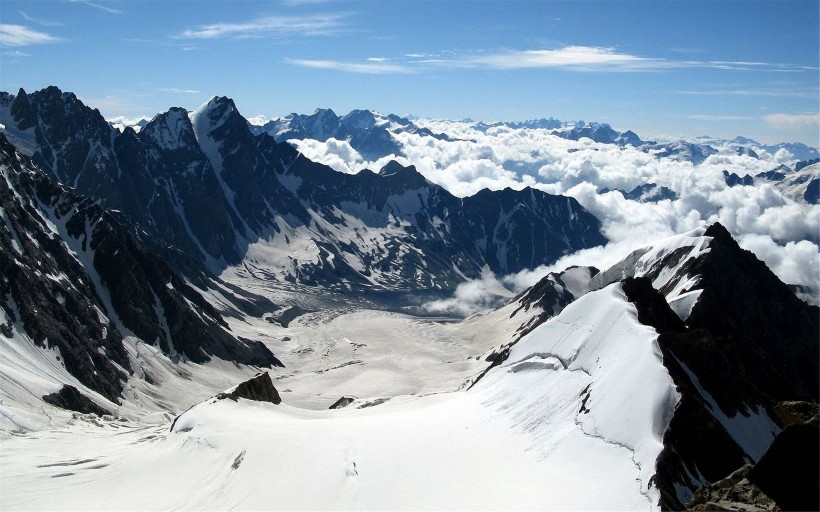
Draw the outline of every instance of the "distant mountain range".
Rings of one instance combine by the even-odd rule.
[[[292,114],[286,117],[272,120],[262,125],[251,125],[250,129],[254,134],[267,133],[273,136],[278,143],[294,139],[311,139],[326,141],[331,138],[346,140],[366,159],[373,160],[390,155],[403,155],[401,146],[391,134],[406,132],[450,141],[448,136],[441,134],[435,134],[428,129],[418,127],[409,120],[392,114],[386,116],[367,110],[354,110],[340,118],[331,109],[317,109],[312,115]]]
[[[668,158],[700,164],[711,155],[725,151],[758,159],[758,152],[765,151],[773,155],[782,149],[787,151],[796,159],[802,161],[820,157],[818,150],[801,143],[781,143],[774,145],[766,145],[745,137],[740,137],[730,140],[702,137],[664,141],[644,141],[632,130],[620,132],[605,123],[578,121],[563,122],[553,118],[514,122],[502,122],[490,123],[469,121],[472,127],[480,131],[485,131],[493,127],[504,126],[515,129],[544,129],[556,136],[569,140],[589,139],[599,143],[633,147],[661,158]],[[261,125],[250,125],[253,133],[269,133],[279,142],[309,139],[325,141],[331,138],[347,141],[366,159],[371,161],[391,155],[403,156],[403,147],[392,134],[409,133],[432,137],[442,140],[453,140],[448,135],[434,133],[428,129],[419,127],[409,119],[393,115],[385,115],[365,110],[355,110],[341,117],[329,109],[318,109],[312,115],[294,114],[269,121]]]

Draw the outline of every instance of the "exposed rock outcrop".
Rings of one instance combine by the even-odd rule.
[[[80,383],[117,403],[132,366],[123,343],[123,330],[131,331],[146,343],[158,345],[171,359],[206,362],[213,356],[236,362],[267,367],[282,364],[262,342],[241,339],[231,333],[220,313],[184,278],[142,243],[151,236],[143,232],[141,239],[114,214],[95,202],[56,182],[25,156],[20,154],[0,133],[0,308],[8,320],[0,331],[5,337],[25,336],[40,348],[56,351],[57,358]]]
[[[344,396],[340,398],[329,407],[329,409],[340,409],[346,407],[352,403],[357,399],[351,396]]]
[[[760,261],[751,253],[740,248],[723,226],[716,224],[704,231],[703,238],[691,238],[693,244],[709,243],[695,251],[684,245],[659,251],[660,259],[655,262],[635,261],[649,271],[643,274],[662,288],[657,292],[651,291],[650,280],[625,279],[623,290],[636,306],[639,321],[656,328],[663,361],[674,381],[681,397],[663,440],[665,448],[658,458],[654,482],[661,491],[661,506],[666,509],[681,509],[697,489],[719,481],[745,465],[760,461],[783,427],[774,412],[775,405],[784,400],[816,400],[818,389],[818,339],[820,310],[803,302]],[[696,300],[683,323],[663,297],[672,292],[677,293],[697,293]],[[803,475],[816,471],[801,465],[788,479],[793,482],[802,482]],[[807,436],[799,438],[817,463],[816,435],[813,452]]]
[[[64,385],[60,391],[46,395],[42,397],[44,401],[54,406],[84,414],[95,414],[99,416],[107,415],[111,415],[111,412],[95,403],[89,398],[81,393],[74,386],[68,385]]]
[[[752,465],[745,465],[724,479],[702,488],[696,492],[692,500],[687,505],[685,510],[695,512],[722,511],[739,511],[752,512],[775,511],[780,510],[775,502],[759,489],[756,485],[749,481],[748,476],[752,468]]]
[[[820,424],[818,414],[818,405],[814,403],[805,403],[791,402],[787,404],[780,404],[775,409],[781,419],[785,419],[788,423],[756,465],[751,469],[748,478],[768,495],[784,510],[820,510]],[[803,419],[813,410],[814,414],[807,420]]]
[[[231,391],[218,394],[215,398],[222,399],[228,398],[235,401],[241,398],[249,400],[272,403],[277,405],[281,403],[281,398],[272,381],[268,372],[261,372],[252,378],[239,384]]]

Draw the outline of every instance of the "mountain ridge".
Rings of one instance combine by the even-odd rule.
[[[139,132],[127,129],[121,133],[107,125],[98,112],[84,106],[75,96],[53,87],[34,93],[2,96],[17,130],[28,135],[34,146],[33,159],[60,181],[132,218],[136,223],[217,274],[246,262],[281,282],[316,284],[324,282],[344,289],[351,286],[369,289],[452,289],[465,277],[478,276],[485,264],[497,272],[510,273],[548,263],[566,253],[604,243],[599,222],[574,200],[532,190],[483,193],[473,198],[458,198],[412,171],[404,182],[395,176],[381,176],[374,182],[375,172],[348,176],[306,159],[288,144],[278,143],[266,134],[254,135],[230,98],[216,96],[188,116],[179,108],[153,117]],[[307,247],[297,259],[274,257],[264,247],[275,246],[295,254],[294,243]],[[503,198],[504,209],[487,197]],[[524,208],[513,211],[511,196]],[[376,184],[393,192],[370,191]]]

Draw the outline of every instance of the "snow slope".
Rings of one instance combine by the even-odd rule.
[[[653,330],[637,322],[635,308],[626,301],[618,283],[584,296],[515,344],[508,361],[492,370],[470,390],[422,396],[396,397],[378,406],[319,411],[296,408],[285,401],[280,406],[243,400],[206,400],[181,416],[170,433],[167,426],[142,427],[120,422],[105,422],[100,426],[78,420],[67,428],[4,438],[0,464],[0,506],[4,509],[345,509],[465,509],[644,510],[657,508],[658,494],[649,483],[661,445],[660,438],[677,399],[672,382],[661,363]]]

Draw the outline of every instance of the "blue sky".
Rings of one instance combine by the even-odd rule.
[[[820,146],[819,92],[820,2],[760,1],[630,1],[390,1],[272,0],[266,1],[4,0],[0,9],[0,90],[16,92],[21,86],[29,92],[52,84],[74,93],[108,117],[151,115],[177,105],[191,110],[215,94],[233,97],[243,115],[279,116],[292,112],[311,113],[316,107],[329,107],[341,114],[355,108],[449,119],[518,120],[543,117],[608,122],[618,129],[633,129],[643,137],[681,135],[750,136],[764,142],[797,141]]]

